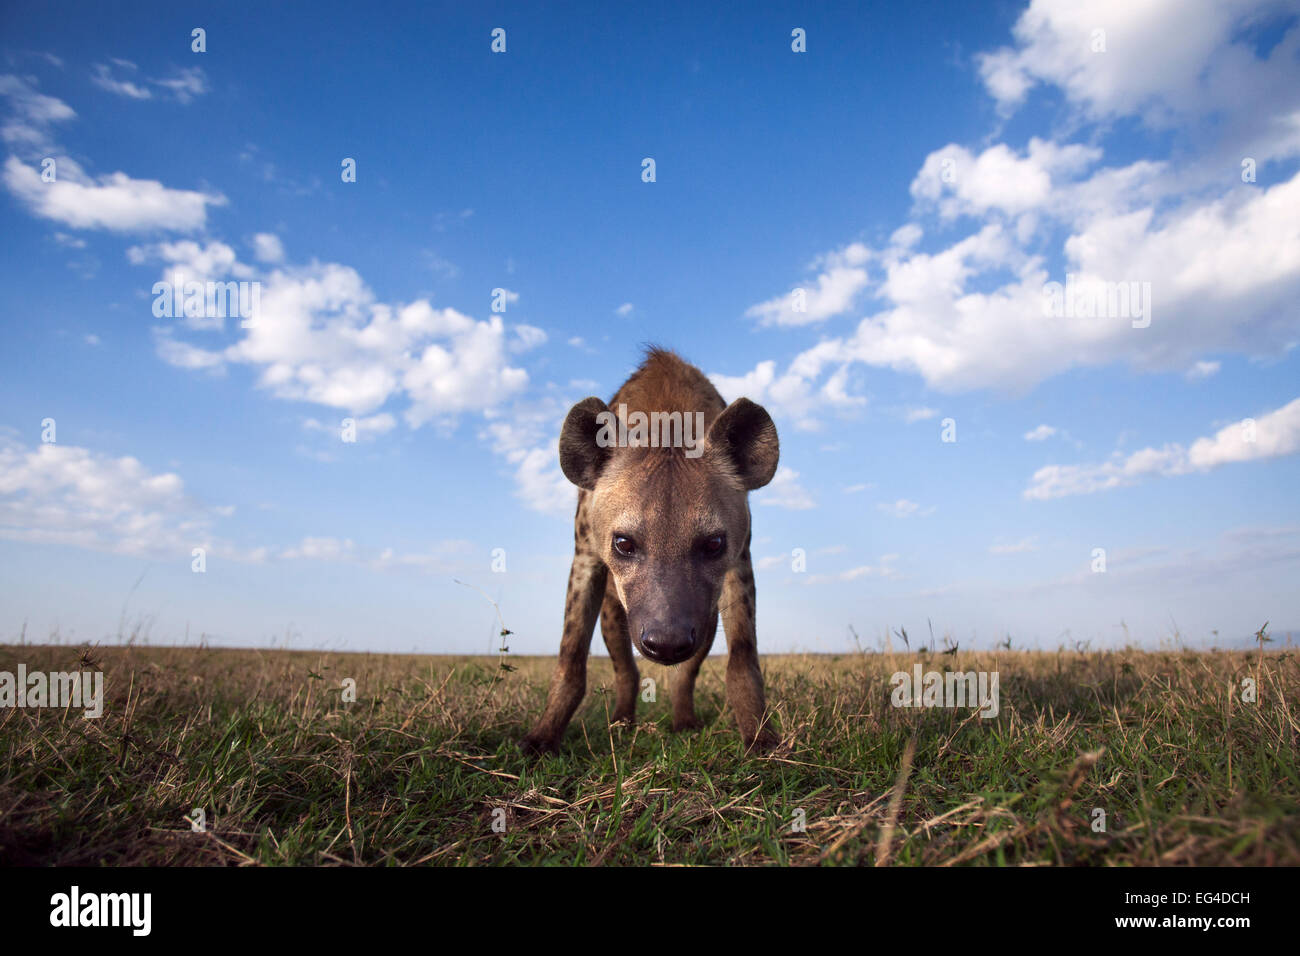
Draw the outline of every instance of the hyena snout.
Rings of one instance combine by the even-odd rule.
[[[687,660],[693,655],[698,645],[698,629],[686,622],[654,621],[646,624],[639,633],[636,642],[641,653],[648,659],[664,665],[674,665]]]

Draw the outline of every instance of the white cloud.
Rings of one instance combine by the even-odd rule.
[[[1106,2],[1079,5],[1070,0],[1034,0],[1015,26],[1015,45],[981,58],[986,87],[1004,109],[1011,110],[1038,84],[1056,85],[1076,109],[1063,128],[1132,116],[1176,138],[1168,159],[1105,166],[1096,135],[1078,144],[1033,137],[1023,148],[996,142],[977,152],[953,143],[929,154],[911,183],[916,217],[934,215],[948,227],[960,217],[974,218],[976,231],[936,249],[922,249],[920,223],[910,221],[894,231],[887,247],[855,251],[854,262],[879,261],[882,274],[852,293],[868,292],[884,306],[862,318],[853,334],[823,340],[782,368],[764,359],[747,375],[714,381],[764,390],[803,428],[816,428],[821,411],[815,399],[823,382],[858,364],[918,374],[930,387],[949,392],[987,387],[1017,393],[1073,368],[1125,364],[1138,371],[1209,373],[1209,365],[1195,365],[1208,351],[1270,358],[1293,348],[1300,333],[1293,304],[1300,295],[1300,177],[1244,185],[1235,173],[1243,155],[1260,163],[1300,155],[1300,89],[1293,66],[1300,51],[1300,21],[1282,22],[1286,33],[1267,55],[1257,54],[1248,27],[1277,21],[1285,5],[1269,0]],[[1048,282],[1065,282],[1069,273],[1079,287],[1132,282],[1149,295],[1142,314],[1093,317],[1049,313],[1045,295]],[[770,325],[814,319],[831,307],[802,318],[790,315],[788,295],[754,306],[751,313]],[[1092,30],[1106,29],[1106,52],[1092,53]],[[843,257],[843,248],[822,258],[832,263]]]
[[[301,559],[326,560],[340,560],[355,553],[355,545],[351,539],[340,540],[332,537],[305,537],[299,545],[284,550],[278,557],[288,560]]]
[[[923,508],[917,503],[908,499],[899,499],[889,503],[878,503],[877,508],[881,511],[896,518],[906,518],[915,516],[924,517],[934,513],[937,507]]]
[[[888,255],[893,257],[914,247],[924,235],[922,227],[916,223],[907,223],[894,231],[890,237],[890,247]]]
[[[448,540],[439,542],[425,552],[398,552],[391,548],[386,548],[377,553],[359,546],[350,538],[341,539],[329,536],[307,536],[298,544],[282,550],[277,556],[281,561],[305,560],[339,562],[358,565],[382,572],[398,568],[413,568],[432,573],[449,573],[466,570],[466,555],[471,551],[470,543],[462,540]]]
[[[445,279],[456,279],[460,273],[459,267],[453,262],[430,250],[424,250],[423,253],[432,272]]]
[[[811,417],[818,379],[852,362],[917,373],[931,386],[947,392],[981,387],[1020,391],[1073,367],[1126,363],[1144,372],[1183,369],[1207,351],[1280,355],[1297,339],[1294,303],[1300,290],[1300,173],[1268,189],[1238,189],[1206,203],[1190,202],[1159,217],[1153,208],[1096,217],[1065,242],[1066,269],[1080,286],[1098,282],[1149,282],[1148,327],[1134,327],[1135,317],[1049,316],[1045,286],[1066,276],[1049,276],[1040,257],[1022,251],[1014,235],[996,221],[938,253],[915,253],[888,265],[879,293],[891,306],[862,320],[853,336],[827,339],[797,356],[782,374],[771,361],[760,362],[747,376],[714,381],[755,386],[797,398],[793,411]],[[971,287],[1008,272],[1014,277],[986,291]]]
[[[1294,81],[1294,59],[1300,43],[1300,31],[1294,22],[1267,59],[1257,56],[1242,28],[1286,11],[1286,4],[1268,0],[1151,0],[1141,3],[1103,0],[1082,4],[1068,0],[1033,0],[1014,26],[1015,45],[976,58],[987,88],[1005,114],[1015,110],[1037,83],[1055,85],[1087,119],[1101,120],[1136,114],[1152,127],[1191,126],[1193,119],[1218,113],[1256,113],[1260,124],[1269,124],[1271,113],[1294,111],[1300,91]],[[1275,141],[1286,153],[1296,149],[1298,131],[1292,130],[1287,143]],[[1104,52],[1097,51],[1097,39],[1104,39]]]
[[[414,568],[425,572],[442,574],[459,572],[463,573],[467,567],[473,566],[468,557],[471,547],[469,542],[461,540],[449,540],[440,542],[424,552],[399,553],[390,548],[383,550],[377,557],[366,561],[367,565],[375,570],[384,571],[394,568]]]
[[[1046,424],[1042,424],[1023,435],[1024,440],[1031,442],[1040,442],[1057,434],[1057,429]]]
[[[191,232],[206,226],[208,207],[227,204],[222,195],[164,187],[159,181],[135,179],[120,171],[94,178],[84,172],[78,162],[60,152],[52,137],[51,125],[74,118],[77,114],[63,101],[36,92],[28,81],[11,75],[0,76],[0,95],[8,100],[11,111],[0,130],[5,142],[19,154],[8,156],[2,174],[6,187],[35,215],[78,229],[104,229],[120,232],[144,232],[160,230]],[[52,159],[53,182],[43,181],[44,166],[29,165],[20,155],[34,162]]]
[[[441,572],[463,569],[470,543],[459,540],[439,541],[426,552],[366,551],[348,538],[309,535],[296,545],[281,549],[236,547],[213,534],[216,521],[234,514],[234,506],[205,506],[187,494],[181,477],[174,472],[154,473],[132,456],[114,457],[75,446],[50,443],[30,448],[0,434],[0,539],[66,546],[190,565],[195,547],[204,549],[207,557],[255,563],[269,559],[349,561],[381,571],[403,566]]]
[[[1177,474],[1185,469],[1185,455],[1177,445],[1167,445],[1160,449],[1148,448],[1134,453],[1126,459],[1118,457],[1102,464],[1071,466],[1048,465],[1035,472],[1024,494],[1026,498],[1044,500],[1078,494],[1086,494],[1134,483],[1143,476],[1153,473]]]
[[[368,438],[388,433],[396,427],[397,422],[395,417],[388,413],[382,413],[375,415],[361,418],[356,421],[359,437]]]
[[[745,316],[758,319],[761,326],[799,326],[819,322],[847,311],[857,296],[867,285],[868,275],[864,266],[869,256],[868,248],[860,243],[854,243],[841,249],[821,256],[813,263],[813,267],[821,269],[812,288],[798,287],[803,290],[802,311],[796,311],[797,302],[794,291],[747,308]]]
[[[182,479],[174,472],[152,473],[134,457],[113,458],[81,447],[49,443],[30,448],[0,437],[0,538],[36,543],[59,544],[138,557],[190,560],[191,550],[200,546],[212,553],[231,554],[233,550],[212,539],[212,520],[219,509],[205,508],[186,495]]]
[[[446,232],[450,226],[462,224],[474,216],[474,210],[470,208],[464,208],[457,212],[440,211],[434,216],[433,225],[434,230],[438,232]]]
[[[893,579],[901,576],[893,564],[899,559],[898,553],[880,555],[876,564],[866,564],[857,566],[838,572],[827,574],[816,574],[808,575],[805,579],[806,583],[811,585],[831,581],[847,582],[865,578],[880,578]]]
[[[540,512],[552,512],[569,513],[575,508],[576,491],[559,469],[557,455],[552,447],[530,448],[512,461],[516,468],[516,482],[518,495],[528,507]]]
[[[850,581],[865,577],[898,578],[899,574],[893,564],[898,558],[899,554],[887,554],[879,557],[877,565],[862,565],[838,573],[835,577],[842,581]]]
[[[1036,471],[1024,493],[1024,498],[1043,500],[1101,491],[1135,484],[1143,478],[1155,475],[1174,476],[1212,469],[1224,464],[1281,457],[1296,453],[1300,448],[1300,397],[1254,421],[1249,419],[1222,428],[1214,436],[1198,438],[1188,449],[1174,442],[1158,448],[1148,447],[1124,456],[1117,452],[1108,462],[1082,465],[1050,465]]]
[[[412,401],[404,417],[412,428],[428,422],[453,419],[462,412],[490,408],[523,389],[529,379],[525,370],[507,365],[505,354],[505,326],[497,314],[485,321],[476,321],[446,308],[438,315],[422,300],[405,310],[418,309],[431,317],[425,321],[426,328],[446,328],[445,339],[425,345],[415,365],[404,372],[401,384]]]
[[[1017,156],[1005,143],[992,146],[976,157],[958,145],[950,145],[929,155],[911,185],[911,194],[919,200],[936,203],[943,218],[952,218],[960,214],[979,215],[991,210],[1014,216],[1044,206],[1052,196],[1062,176],[1073,177],[1101,158],[1101,149],[1074,144],[1062,146],[1036,137],[1031,139],[1025,157]]]
[[[154,230],[193,231],[205,227],[208,207],[226,205],[226,198],[220,195],[167,188],[157,181],[134,179],[122,172],[108,174],[95,180],[85,174],[74,161],[66,157],[57,159],[57,181],[44,183],[39,169],[27,165],[15,156],[10,156],[5,163],[4,178],[7,188],[26,205],[34,215],[80,229],[104,229],[120,232],[145,232]]]
[[[204,246],[185,241],[132,248],[128,254],[135,264],[158,258],[170,264],[163,277],[172,282],[179,274],[195,281],[215,281],[229,276],[260,281],[260,308],[256,320],[236,342],[215,350],[176,340],[169,331],[158,334],[158,351],[163,360],[188,368],[219,368],[226,364],[247,364],[261,369],[259,384],[281,399],[312,402],[362,415],[375,411],[396,395],[406,396],[405,421],[413,429],[429,422],[450,427],[462,413],[488,410],[523,389],[528,379],[525,370],[508,364],[507,352],[528,349],[545,340],[544,331],[519,324],[508,331],[499,314],[480,322],[452,309],[434,309],[426,299],[406,304],[382,304],[354,269],[335,263],[314,262],[305,266],[278,265],[265,274],[235,259],[233,249],[216,241]],[[209,332],[221,328],[219,320],[205,320],[200,327]]]
[[[543,513],[558,513],[571,512],[576,504],[576,490],[559,469],[556,447],[562,421],[570,404],[552,396],[547,396],[537,401],[516,404],[484,427],[482,437],[489,441],[494,451],[513,467],[517,497],[533,510]]]
[[[1209,378],[1218,373],[1221,367],[1221,363],[1217,361],[1205,361],[1201,360],[1194,363],[1185,373],[1185,377],[1190,381],[1201,381]]]
[[[390,413],[385,412],[376,415],[351,419],[357,440],[362,441],[372,440],[393,430],[397,424],[397,418]],[[302,422],[305,429],[330,435],[341,441],[344,433],[343,418],[336,423],[323,422],[314,418],[307,418]]]
[[[208,90],[206,75],[200,67],[191,67],[178,70],[172,76],[162,79],[141,78],[138,83],[134,78],[140,74],[137,65],[129,61],[113,58],[112,62],[133,78],[129,79],[113,75],[113,71],[107,64],[95,64],[91,76],[92,83],[107,91],[130,99],[147,100],[154,98],[151,86],[159,88],[180,103],[189,103],[193,98],[205,94]]]
[[[402,416],[411,429],[430,423],[444,429],[453,427],[463,413],[481,413],[490,420],[481,436],[514,467],[519,496],[531,507],[543,511],[571,508],[575,492],[559,471],[553,446],[565,408],[552,408],[553,402],[531,403],[527,413],[512,409],[510,419],[499,418],[497,406],[523,391],[529,380],[525,369],[511,365],[507,355],[532,349],[548,340],[545,331],[522,323],[507,327],[498,314],[480,322],[453,309],[434,309],[426,299],[407,304],[381,304],[354,269],[334,263],[293,266],[277,260],[266,274],[240,261],[226,244],[184,241],[132,247],[127,255],[136,265],[159,259],[168,264],[165,280],[217,281],[229,276],[260,282],[260,306],[256,320],[235,342],[209,348],[176,338],[177,327],[212,333],[223,329],[221,320],[184,318],[177,325],[155,328],[157,352],[163,360],[178,367],[219,372],[234,363],[261,368],[259,384],[281,399],[310,402],[343,410],[356,419],[358,439],[366,440],[393,430],[397,418],[389,412],[368,415],[397,396],[408,399]],[[342,427],[309,418],[303,427],[334,434]],[[254,243],[264,253],[279,253],[279,248],[260,233]],[[555,420],[539,425],[538,409]]]
[[[1195,470],[1208,470],[1224,464],[1280,457],[1293,454],[1300,450],[1300,397],[1282,407],[1264,415],[1252,424],[1248,421],[1223,427],[1212,437],[1197,438],[1188,451],[1188,463]]]
[[[190,281],[204,282],[220,280],[230,277],[243,280],[253,279],[257,274],[253,268],[240,262],[233,248],[219,241],[212,241],[202,244],[192,240],[177,240],[129,247],[126,253],[128,261],[138,266],[156,260],[169,264],[162,276],[163,280],[178,286]],[[222,325],[218,322],[202,324],[204,328],[220,329]]]
[[[174,289],[184,290],[190,282],[205,283],[224,280],[229,277],[239,280],[253,280],[257,274],[252,267],[239,262],[233,248],[219,241],[213,241],[203,244],[190,240],[179,240],[129,247],[126,253],[129,262],[138,266],[157,259],[168,264],[160,278]],[[188,314],[178,318],[179,323],[190,329],[201,331],[219,331],[225,327],[225,316],[214,314]],[[185,354],[180,350],[173,350],[173,354]],[[182,367],[196,367],[181,362]],[[205,365],[220,364],[204,361]]]
[[[621,317],[626,317],[632,313],[634,309],[632,302],[626,302],[619,306],[615,311],[616,314]]]
[[[815,507],[815,503],[808,491],[798,482],[799,472],[784,466],[779,466],[771,482],[755,494],[755,500],[760,504],[794,510],[807,510]]]
[[[1033,552],[1038,550],[1035,537],[1028,537],[1014,543],[1006,544],[995,544],[990,546],[988,550],[990,554],[1008,554]]]
[[[278,263],[284,261],[284,251],[282,243],[278,236],[270,233],[258,233],[253,237],[254,253],[256,259],[260,262],[270,264]]]
[[[109,67],[104,64],[95,64],[91,77],[92,82],[97,86],[115,94],[129,98],[143,100],[152,98],[152,93],[148,88],[135,83],[129,80],[120,80],[114,77]],[[130,64],[125,61],[114,61],[133,72],[137,69],[134,64]]]
[[[820,427],[819,414],[829,410],[849,411],[863,405],[866,399],[848,394],[846,387],[847,370],[843,361],[819,387],[813,380],[831,360],[825,355],[826,349],[838,349],[837,340],[831,340],[807,351],[795,359],[785,373],[777,375],[775,360],[761,361],[752,371],[741,376],[708,375],[727,402],[739,397],[746,397],[765,406],[774,417],[791,419],[797,429],[814,430]]]
[[[50,128],[54,124],[76,118],[76,112],[60,99],[37,92],[28,81],[13,75],[0,75],[0,95],[8,99],[12,113],[0,126],[0,137],[12,148],[18,149],[30,157],[52,152],[54,148]]]
[[[163,79],[151,80],[153,84],[166,90],[179,102],[183,104],[188,103],[194,98],[209,92],[205,72],[199,67],[190,67],[181,69],[171,76]]]
[[[178,341],[171,337],[171,330],[166,327],[157,327],[154,331],[157,336],[156,347],[157,353],[163,361],[175,367],[193,370],[201,370],[224,371],[225,359],[221,352],[206,350]]]
[[[546,332],[539,328],[529,325],[520,323],[512,326],[512,336],[509,346],[511,352],[521,352],[530,350],[544,344],[548,339]]]
[[[928,420],[933,418],[939,413],[936,409],[925,407],[907,408],[904,413],[904,419],[907,424],[912,424],[919,421]]]

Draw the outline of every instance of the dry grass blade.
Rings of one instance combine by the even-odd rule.
[[[911,772],[913,758],[915,753],[915,738],[908,742],[903,754],[899,774],[890,798],[886,821],[880,832],[875,857],[875,866],[883,866],[887,864],[890,857],[893,838],[907,782]]]

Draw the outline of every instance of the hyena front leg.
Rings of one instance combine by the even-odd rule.
[[[577,553],[572,564],[568,587],[563,634],[557,666],[553,675],[544,712],[532,730],[523,740],[524,747],[535,752],[554,752],[558,749],[560,738],[585,694],[587,659],[592,635],[606,585],[607,569],[604,563],[593,555]]]
[[[694,713],[694,692],[696,680],[701,666],[711,649],[716,633],[718,616],[715,612],[712,628],[701,645],[690,659],[671,668],[669,672],[669,680],[673,721],[674,732],[700,728],[701,724]]]
[[[639,674],[633,654],[632,643],[625,610],[618,598],[611,581],[606,588],[600,615],[601,631],[612,661],[615,674],[616,702],[612,722],[631,721],[635,719],[637,696],[639,685]]]
[[[763,681],[756,645],[755,612],[755,588],[748,544],[736,565],[728,571],[724,579],[721,614],[728,647],[728,657],[726,673],[726,699],[735,716],[746,749],[768,749],[776,743],[777,737],[767,725]]]

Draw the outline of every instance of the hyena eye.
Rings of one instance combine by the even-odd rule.
[[[700,549],[704,556],[710,558],[715,558],[720,556],[725,552],[726,546],[726,539],[725,535],[716,535],[703,540],[700,544]]]
[[[629,557],[633,556],[636,552],[637,548],[635,542],[630,537],[623,535],[615,535],[613,539],[613,546],[615,551],[622,556]]]

